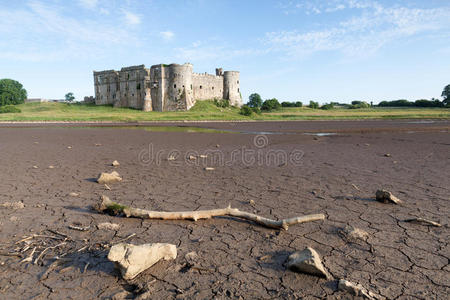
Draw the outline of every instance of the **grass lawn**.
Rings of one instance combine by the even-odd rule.
[[[114,108],[110,106],[97,106],[89,104],[45,103],[27,103],[16,106],[21,109],[21,113],[0,113],[0,121],[119,121],[123,122],[142,121],[211,120],[314,120],[337,119],[391,119],[406,118],[410,119],[419,118],[423,119],[436,118],[446,119],[450,118],[450,108],[382,108],[350,109],[338,108],[329,110],[311,109],[306,107],[298,108],[283,108],[276,111],[263,113],[259,115],[254,114],[250,117],[239,115],[239,109],[234,107],[228,108],[219,108],[211,101],[198,101],[190,111],[166,112],[146,112],[125,108]]]

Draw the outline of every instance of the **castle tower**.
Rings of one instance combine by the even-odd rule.
[[[164,100],[163,111],[187,110],[191,108],[194,104],[193,89],[193,85],[192,78],[193,68],[192,64],[187,63],[182,65],[174,64],[164,67],[167,80],[167,92]]]
[[[240,73],[237,71],[225,71],[223,74],[224,78],[224,82],[223,87],[224,85],[223,94],[223,99],[225,99],[229,100],[231,105],[241,106],[242,104],[242,100],[240,92],[240,85],[239,81],[240,77]]]

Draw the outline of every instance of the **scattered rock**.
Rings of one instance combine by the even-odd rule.
[[[11,222],[15,222],[19,220],[20,219],[16,216],[11,216],[10,219]]]
[[[97,225],[98,229],[101,230],[112,230],[116,231],[120,229],[120,225],[115,223],[104,222]]]
[[[48,166],[49,169],[53,169],[56,168],[52,165]]]
[[[194,252],[190,252],[185,255],[185,258],[188,266],[193,266],[197,263],[198,259],[198,257],[197,253],[193,251]]]
[[[216,144],[216,148],[219,148],[221,146],[218,144]]]
[[[38,166],[35,165],[34,164],[33,169],[38,169]]]
[[[169,161],[173,161],[177,159],[173,156],[170,156],[166,159]]]
[[[255,206],[255,202],[252,198],[250,201],[249,199],[249,204],[253,206]]]
[[[23,202],[19,202],[21,201],[17,202],[7,202],[0,204],[0,208],[1,207],[9,209],[23,209],[25,207]]]
[[[105,184],[110,183],[123,181],[119,174],[115,171],[110,172],[112,173],[101,173],[98,178],[97,181],[97,182],[101,184]]]
[[[338,284],[338,288],[339,290],[349,292],[350,294],[372,300],[377,300],[386,299],[382,296],[374,293],[368,290],[361,285],[342,279],[340,279]]]
[[[385,190],[377,190],[376,193],[376,200],[383,203],[391,203],[398,204],[402,203],[402,201],[396,197],[390,192]]]
[[[115,159],[112,163],[112,166],[116,167],[120,165],[120,163],[116,160]]]
[[[68,146],[67,149],[72,149],[72,146]]]
[[[199,155],[200,158],[207,158],[207,155]]]
[[[386,157],[391,157],[391,154],[387,153],[383,155]]]
[[[147,269],[162,259],[167,260],[176,258],[177,254],[176,246],[172,244],[162,243],[157,243],[138,245],[121,243],[112,246],[109,252],[108,257],[109,260],[115,262],[121,273],[123,278],[127,280],[133,279],[139,274]]]
[[[73,192],[69,193],[69,196],[73,197],[77,197],[80,195],[78,194],[80,193]]]
[[[207,171],[212,171],[216,169],[212,167],[211,167],[205,167],[204,170]]]
[[[191,160],[195,160],[198,158],[192,155],[191,155],[187,157],[189,158],[187,159]]]
[[[361,229],[348,225],[345,226],[345,227],[339,230],[339,234],[345,238],[349,240],[356,240],[358,239],[366,241],[368,237],[368,233],[365,231]]]
[[[111,188],[106,184],[104,185],[106,190],[111,190]]]
[[[419,224],[434,226],[437,227],[441,227],[442,225],[436,222],[422,218],[413,218],[411,219],[407,219],[403,221],[406,222],[420,223]]]
[[[319,254],[312,248],[308,247],[301,251],[295,252],[288,257],[287,264],[288,269],[297,272],[305,273],[325,278],[330,279],[332,278],[330,274],[326,271],[322,263]]]
[[[99,143],[96,143],[95,146],[98,146],[96,147],[101,146],[103,145]]]
[[[39,144],[39,142],[35,141],[34,144]]]

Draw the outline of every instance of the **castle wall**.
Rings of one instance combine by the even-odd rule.
[[[192,75],[193,81],[193,91],[195,100],[221,99],[222,99],[223,95],[223,76],[219,76],[208,74],[201,74],[195,73]]]
[[[128,107],[138,109],[143,109],[144,105],[144,101],[146,97],[146,78],[148,81],[149,74],[149,70],[143,65],[122,68],[119,73],[120,91],[120,97],[114,104],[115,107]]]
[[[153,65],[149,70],[142,65],[123,68],[119,71],[110,70],[98,72],[94,71],[95,101],[96,105],[112,104],[116,107],[127,107],[149,111],[167,111],[188,110],[194,105],[196,100],[219,99],[229,99],[232,105],[242,105],[239,87],[239,72],[233,71],[222,71],[222,69],[216,69],[216,75],[193,73],[193,66],[188,63],[181,65],[176,64],[164,65]]]
[[[113,70],[105,70],[107,71],[95,72],[94,71],[95,94],[95,101],[96,105],[100,105],[113,104],[116,100],[116,98],[119,93],[119,87],[118,72]]]

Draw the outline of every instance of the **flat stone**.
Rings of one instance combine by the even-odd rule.
[[[120,165],[120,163],[116,160],[115,160],[112,162],[112,166],[116,166],[115,167]]]
[[[175,245],[164,243],[154,243],[139,245],[121,243],[112,246],[109,252],[108,257],[109,260],[115,262],[121,273],[123,278],[127,280],[132,279],[162,259],[167,260],[177,258],[177,250]]]
[[[97,225],[98,229],[101,230],[112,230],[116,231],[120,229],[120,225],[115,223],[104,222]]]
[[[383,203],[391,203],[398,204],[402,203],[402,201],[396,197],[390,192],[386,190],[381,189],[376,191],[376,200]]]
[[[324,278],[331,279],[332,277],[325,269],[321,261],[320,255],[312,248],[309,247],[303,250],[295,252],[288,257],[287,264],[288,269],[297,272],[304,273]]]

